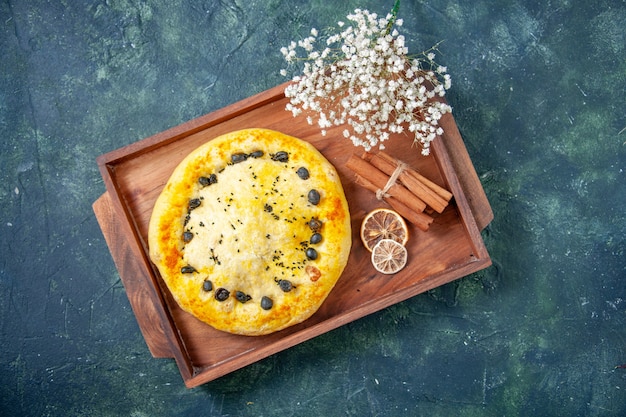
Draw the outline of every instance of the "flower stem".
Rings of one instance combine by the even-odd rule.
[[[394,24],[396,20],[400,5],[400,0],[396,0],[392,9],[390,13],[391,17],[388,23],[386,28],[385,35],[386,35],[390,34]]]

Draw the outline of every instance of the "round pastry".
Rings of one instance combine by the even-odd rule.
[[[149,226],[149,252],[171,294],[182,309],[219,330],[242,335],[262,335],[274,332],[304,321],[317,311],[332,289],[346,266],[351,246],[351,230],[348,206],[338,174],[329,161],[309,143],[273,130],[261,129],[247,129],[226,134],[208,142],[192,152],[178,165],[155,203]]]

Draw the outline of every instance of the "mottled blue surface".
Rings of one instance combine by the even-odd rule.
[[[438,59],[454,77],[448,100],[496,216],[483,235],[495,266],[372,315],[197,388],[185,389],[174,361],[150,357],[90,205],[105,191],[95,157],[284,82],[277,72],[284,65],[278,48],[307,35],[310,28],[330,26],[358,6],[386,14],[394,1],[262,1],[212,0],[187,2],[119,0],[89,2],[3,0],[0,11],[0,415],[49,416],[189,415],[238,416],[498,416],[527,415],[626,416],[626,368],[626,323],[626,1],[606,0],[403,1],[400,10],[409,47],[416,53],[442,40]]]

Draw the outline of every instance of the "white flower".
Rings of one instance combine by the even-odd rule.
[[[391,30],[393,25],[400,27],[403,21],[391,15],[379,19],[377,15],[366,10],[357,9],[347,17],[350,24],[339,22],[340,32],[321,39],[325,47],[319,51],[315,49],[319,32],[312,28],[309,37],[279,49],[289,66],[301,58],[305,61],[301,76],[293,77],[292,83],[286,87],[285,94],[290,100],[286,107],[295,116],[305,113],[309,124],[316,123],[324,136],[333,125],[342,128],[341,135],[355,145],[369,150],[377,146],[382,149],[383,143],[391,138],[393,134],[401,134],[407,130],[414,140],[422,145],[422,154],[428,154],[430,142],[443,131],[438,125],[439,118],[452,110],[447,104],[432,100],[436,96],[444,96],[451,83],[446,67],[434,64],[434,48],[424,53],[421,58],[409,58],[404,36],[395,29]],[[303,51],[302,57],[298,59],[297,48]],[[280,70],[281,75],[287,75],[287,70]]]

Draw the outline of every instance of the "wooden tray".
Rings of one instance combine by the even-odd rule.
[[[230,106],[101,156],[97,160],[107,191],[94,203],[93,207],[144,337],[153,356],[174,358],[187,387],[197,386],[364,316],[433,288],[489,266],[491,262],[479,231],[492,220],[493,214],[470,160],[452,116],[447,114],[442,121],[445,133],[432,144],[432,155],[424,159],[408,138],[396,138],[390,141],[386,151],[415,167],[424,175],[452,192],[455,198],[442,214],[438,214],[427,233],[411,227],[412,236],[408,244],[409,262],[406,268],[394,276],[379,275],[370,264],[369,254],[360,242],[359,234],[360,222],[367,211],[385,204],[376,200],[373,194],[354,184],[353,175],[344,165],[351,154],[359,151],[335,129],[322,138],[315,127],[309,126],[303,118],[294,118],[285,109],[284,84]],[[350,205],[353,233],[353,245],[347,268],[320,310],[305,322],[268,336],[252,337],[232,335],[215,330],[182,311],[173,300],[147,256],[147,232],[153,204],[174,168],[191,150],[223,133],[249,127],[271,128],[310,141],[334,164],[340,175]]]

